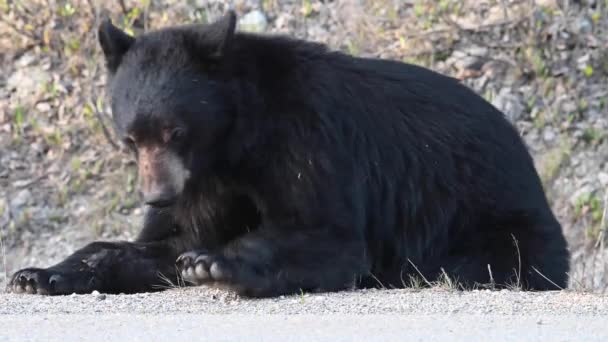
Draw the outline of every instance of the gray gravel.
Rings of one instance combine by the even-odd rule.
[[[386,314],[431,315],[461,314],[470,315],[513,315],[520,316],[547,315],[605,316],[608,323],[608,296],[565,291],[540,293],[501,291],[483,291],[461,292],[438,289],[426,290],[371,290],[325,294],[307,294],[303,296],[291,296],[273,299],[245,299],[228,292],[203,287],[168,290],[160,293],[127,295],[76,295],[56,297],[48,297],[28,295],[0,294],[0,315],[63,314],[115,314],[119,313],[138,314],[297,314]]]

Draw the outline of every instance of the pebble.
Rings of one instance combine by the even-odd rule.
[[[525,110],[525,106],[521,95],[514,92],[508,88],[504,88],[499,91],[496,97],[492,100],[492,104],[497,108],[503,112],[511,122],[514,122],[521,119],[523,115]]]
[[[41,102],[36,105],[36,109],[41,112],[45,113],[51,110],[51,105],[47,102]]]
[[[15,209],[19,209],[28,204],[32,196],[30,190],[26,189],[22,189],[12,198],[10,202],[11,206]]]
[[[551,127],[546,127],[543,131],[543,139],[547,142],[551,142],[555,139],[556,135],[554,129]]]
[[[584,16],[579,18],[573,22],[573,30],[579,34],[588,34],[592,32],[593,28],[593,23],[588,17]]]
[[[598,172],[598,179],[602,186],[604,186],[608,185],[608,173],[604,172],[600,172],[599,174]]]
[[[461,69],[478,68],[479,64],[483,63],[486,58],[485,57],[488,53],[488,49],[484,47],[472,46],[462,50],[457,50],[453,52],[452,56],[448,59],[447,63],[455,66],[456,68]]]
[[[260,10],[255,10],[248,13],[242,17],[239,21],[239,28],[244,31],[255,32],[257,33],[265,31],[268,23],[266,17]]]

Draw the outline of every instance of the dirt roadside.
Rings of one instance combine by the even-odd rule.
[[[248,299],[236,296],[232,293],[210,288],[191,288],[173,289],[158,293],[150,293],[130,295],[116,295],[94,294],[50,297],[30,295],[0,294],[0,315],[71,314],[251,314],[282,314],[286,315],[303,314],[357,314],[451,315],[455,314],[476,315],[559,315],[604,316],[608,324],[608,296],[569,291],[536,293],[511,291],[492,291],[486,290],[465,292],[439,289],[423,290],[363,290],[359,291],[288,296],[271,299]]]

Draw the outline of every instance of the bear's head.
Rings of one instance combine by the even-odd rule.
[[[180,198],[191,184],[192,180],[216,163],[221,156],[218,148],[229,135],[234,119],[234,102],[230,97],[230,83],[223,71],[227,59],[225,55],[234,37],[236,18],[234,12],[230,12],[222,18],[211,24],[173,27],[147,33],[137,37],[132,37],[113,25],[110,20],[106,20],[99,26],[98,37],[105,57],[108,74],[107,90],[111,103],[116,132],[123,141],[137,156],[141,187],[145,202],[152,206],[163,207],[172,205]]]

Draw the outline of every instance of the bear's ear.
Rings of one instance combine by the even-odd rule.
[[[189,37],[191,46],[200,57],[211,60],[218,60],[225,56],[234,36],[236,28],[236,14],[233,10],[229,10],[226,15],[211,24],[198,26],[195,33]]]
[[[98,36],[99,42],[104,53],[108,70],[113,73],[116,71],[123,57],[135,40],[134,38],[113,25],[110,19],[105,19],[101,24],[98,30]]]

